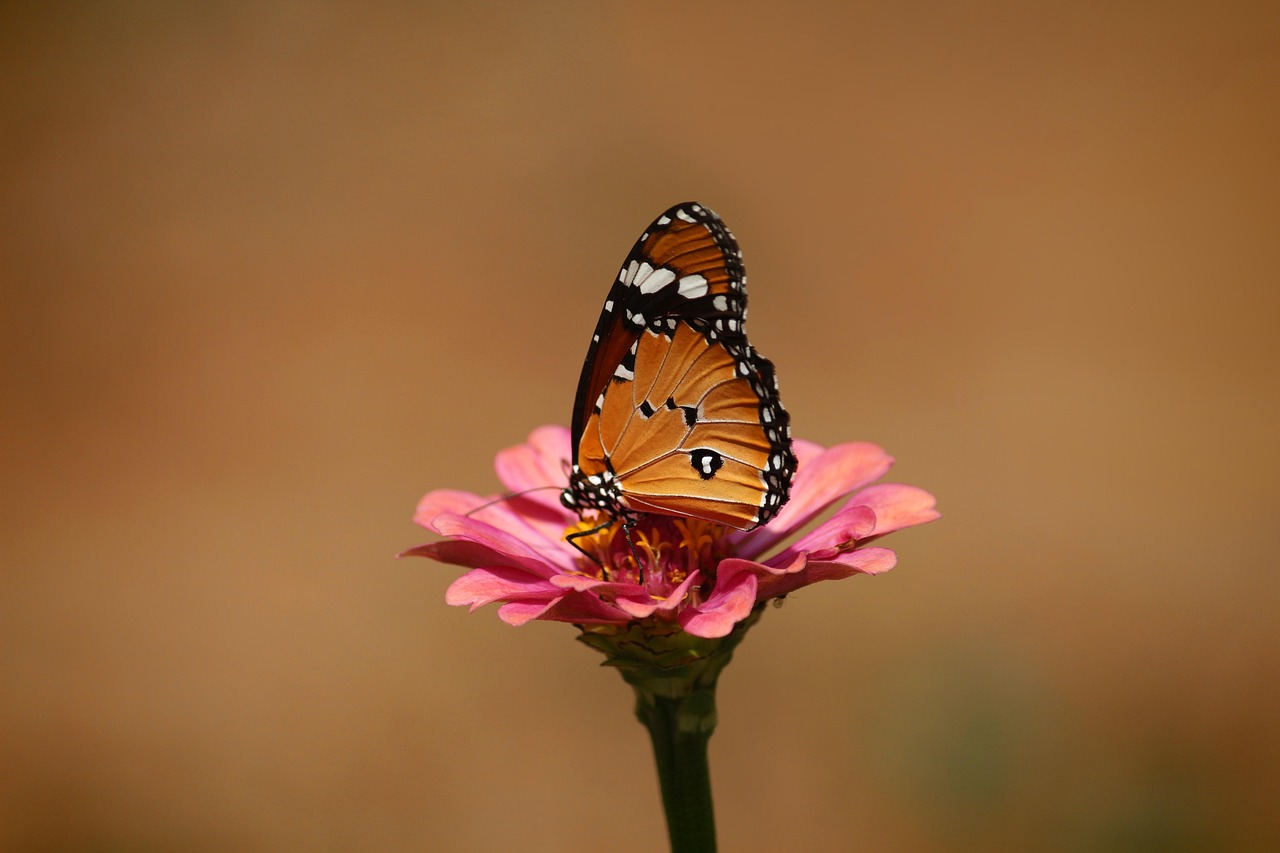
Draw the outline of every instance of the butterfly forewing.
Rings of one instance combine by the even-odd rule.
[[[745,278],[736,242],[714,213],[694,203],[675,206],[654,221],[629,254],[610,291],[579,382],[573,425],[574,466],[566,502],[580,509],[596,507],[615,517],[633,511],[702,518],[746,530],[766,521],[785,503],[795,463],[790,444],[789,419],[778,399],[772,364],[748,345],[743,327],[746,305]]]
[[[745,282],[737,243],[715,214],[693,202],[670,208],[650,225],[626,258],[609,292],[587,355],[577,392],[571,431],[578,437],[598,398],[644,328],[659,317],[674,324],[682,318],[733,319],[738,330],[745,310]]]

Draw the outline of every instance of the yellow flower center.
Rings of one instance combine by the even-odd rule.
[[[582,573],[608,580],[646,585],[656,594],[680,584],[696,569],[702,569],[705,577],[729,552],[729,544],[724,538],[731,528],[701,519],[650,515],[641,515],[627,527],[618,519],[596,531],[569,540],[586,555],[578,561]],[[598,515],[589,515],[568,528],[565,536],[592,531],[605,521]]]

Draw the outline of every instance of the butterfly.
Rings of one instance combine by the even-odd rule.
[[[627,256],[606,298],[579,380],[571,424],[572,463],[561,503],[580,514],[595,509],[605,520],[596,528],[569,536],[589,535],[619,520],[626,526],[640,513],[702,519],[745,531],[769,521],[787,501],[797,460],[791,448],[790,417],[781,404],[774,366],[750,346],[745,333],[746,281],[741,252],[733,235],[712,210],[688,201],[668,209],[650,224]]]

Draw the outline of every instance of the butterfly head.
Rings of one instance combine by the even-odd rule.
[[[584,474],[578,465],[574,465],[570,471],[569,486],[561,492],[561,503],[567,508],[579,514],[592,510],[602,510],[616,516],[622,504],[622,496],[619,484],[612,470],[607,468],[599,473],[588,476]]]

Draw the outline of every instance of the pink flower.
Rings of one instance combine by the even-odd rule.
[[[910,485],[870,484],[885,474],[894,461],[879,446],[861,441],[826,448],[803,440],[793,442],[799,464],[788,503],[768,525],[744,533],[701,520],[642,515],[627,537],[617,523],[576,541],[600,561],[596,563],[564,540],[566,532],[589,530],[600,522],[594,518],[580,519],[561,505],[558,490],[566,485],[566,462],[571,455],[569,430],[557,425],[534,429],[527,443],[501,451],[494,462],[499,479],[511,492],[546,489],[497,500],[459,491],[431,491],[419,502],[414,521],[445,538],[405,551],[401,556],[423,556],[471,569],[448,588],[446,602],[475,608],[500,601],[499,618],[515,626],[539,618],[585,625],[623,625],[637,620],[680,625],[688,634],[705,638],[724,637],[760,603],[816,582],[887,571],[897,563],[894,551],[871,543],[890,532],[938,519],[932,494]],[[836,513],[791,544],[777,547],[834,503],[848,496]]]

